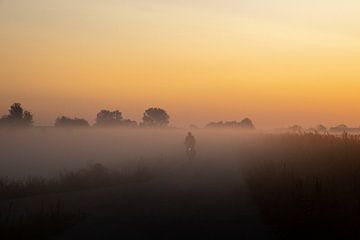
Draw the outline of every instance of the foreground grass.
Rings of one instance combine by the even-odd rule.
[[[84,219],[84,215],[79,213],[65,213],[62,208],[61,201],[59,201],[53,204],[42,205],[40,210],[28,210],[30,209],[23,210],[19,213],[13,207],[12,203],[10,203],[8,209],[0,214],[0,239],[32,239],[36,240],[49,239],[52,237],[56,236],[75,224]]]
[[[109,186],[131,182],[146,181],[152,177],[152,172],[143,165],[138,165],[136,169],[131,171],[112,171],[99,164],[94,164],[87,168],[75,171],[64,171],[60,173],[55,177],[51,178],[35,177],[29,177],[22,179],[16,179],[0,178],[0,200],[12,199],[31,196],[40,194],[55,193],[73,191]]]
[[[305,134],[301,135],[270,135],[265,137],[262,143],[250,147],[247,156],[251,156],[243,168],[252,195],[259,208],[266,223],[271,225],[280,238],[289,239],[303,239],[307,237],[325,237],[329,239],[358,239],[360,235],[358,224],[360,220],[360,137],[347,135],[339,136],[312,134]]]
[[[0,179],[0,199],[9,203],[8,209],[0,209],[0,239],[48,239],[61,233],[84,218],[84,214],[64,212],[60,199],[57,203],[45,202],[41,202],[40,209],[14,209],[12,202],[15,198],[31,197],[35,195],[66,192],[105,187],[121,184],[140,182],[146,181],[152,179],[155,173],[143,164],[143,162],[138,162],[130,169],[128,168],[124,171],[118,171],[110,170],[100,164],[95,164],[83,169],[75,171],[64,171],[52,178],[39,178],[29,177],[22,180],[14,179]]]

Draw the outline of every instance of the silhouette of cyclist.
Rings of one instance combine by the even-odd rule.
[[[186,136],[184,144],[185,144],[186,148],[187,155],[189,159],[190,160],[191,160],[195,157],[196,153],[195,148],[196,142],[195,138],[190,131],[189,133],[188,131],[188,135]]]

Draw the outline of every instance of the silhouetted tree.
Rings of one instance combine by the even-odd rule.
[[[9,115],[7,116],[11,119],[22,119],[24,115],[24,111],[23,108],[22,108],[20,103],[15,103],[10,107],[9,111]]]
[[[116,126],[129,127],[135,127],[137,126],[137,122],[129,119],[124,119],[121,112],[119,110],[113,111],[105,110],[101,110],[97,115],[96,122],[95,126],[102,127],[112,127]]]
[[[3,116],[0,120],[0,125],[5,126],[22,126],[27,127],[32,126],[33,122],[33,115],[28,111],[24,111],[24,109],[22,108],[20,103],[14,103],[14,104],[10,106],[9,113],[8,115]]]
[[[146,110],[145,111],[143,115],[143,121],[142,126],[151,127],[166,127],[169,123],[170,116],[168,115],[166,111],[160,108],[150,108]]]
[[[251,119],[247,118],[243,119],[240,123],[240,127],[242,128],[249,129],[254,129],[255,127]]]
[[[102,110],[97,114],[96,123],[98,125],[110,125],[120,121],[123,119],[122,114],[120,111],[116,110],[117,111]]]
[[[138,126],[137,122],[129,119],[123,119],[121,122],[120,126],[127,127],[136,127]]]
[[[55,127],[64,127],[62,128],[69,127],[88,127],[90,126],[88,122],[84,119],[75,118],[73,119],[70,118],[65,116],[61,116],[63,117],[58,117],[55,122]]]
[[[206,128],[233,128],[250,129],[254,129],[255,127],[253,123],[249,118],[246,118],[239,122],[235,121],[231,121],[223,122],[224,121],[216,122],[212,122],[208,124],[207,124]]]

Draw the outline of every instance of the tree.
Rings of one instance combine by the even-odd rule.
[[[0,120],[0,125],[11,126],[23,126],[27,127],[32,126],[33,122],[33,115],[28,111],[24,111],[24,109],[22,108],[20,103],[14,103],[14,104],[10,106],[9,113],[8,115],[3,116]]]
[[[112,112],[108,110],[101,110],[97,115],[96,121],[96,125],[100,126],[103,125],[112,125],[122,120],[123,119],[122,114],[121,112],[117,110]]]
[[[76,118],[72,119],[68,117],[64,116],[60,117],[58,117],[55,122],[55,127],[64,127],[62,128],[69,127],[88,127],[90,126],[88,122],[84,119]]]
[[[20,103],[14,103],[11,107],[10,105],[9,113],[8,117],[11,119],[23,119],[24,112],[23,108],[22,108]]]
[[[142,125],[144,126],[151,127],[166,127],[169,123],[170,116],[168,115],[166,111],[160,108],[150,108],[146,110],[145,111],[143,115],[143,121]]]
[[[246,118],[242,120],[239,124],[241,128],[250,129],[254,129],[255,127],[251,119],[247,118]]]
[[[23,120],[27,123],[31,125],[33,122],[33,116],[29,111],[25,111],[23,116]]]
[[[137,126],[137,122],[129,119],[124,119],[121,112],[118,110],[113,111],[105,110],[101,110],[97,115],[96,121],[95,125],[99,127],[109,127],[114,126],[131,127],[135,127]]]
[[[255,127],[251,119],[247,118],[246,118],[239,122],[235,121],[230,121],[222,122],[224,121],[216,122],[212,122],[206,125],[206,128],[230,128],[249,129],[254,129]]]

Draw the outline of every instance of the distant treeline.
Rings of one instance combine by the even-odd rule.
[[[313,128],[303,128],[302,126],[298,125],[294,125],[288,128],[288,131],[296,133],[315,132],[324,133],[328,132],[330,133],[334,133],[353,132],[360,132],[360,128],[353,128],[349,127],[344,124],[339,124],[341,125],[336,125],[338,126],[328,128],[323,125],[318,125],[317,127]]]
[[[170,117],[164,109],[158,108],[148,108],[143,114],[143,118],[141,123],[137,123],[137,122],[129,119],[125,119],[122,114],[119,110],[112,111],[108,110],[102,110],[98,113],[96,117],[96,121],[93,127],[162,127],[167,127],[170,122]],[[25,111],[22,107],[20,103],[15,103],[10,106],[8,115],[5,115],[0,118],[0,126],[5,126],[10,127],[14,126],[19,127],[29,127],[33,126],[33,115],[29,111]],[[84,127],[82,128],[91,127],[88,121],[82,118],[72,118],[65,116],[61,116],[56,118],[54,125],[56,127],[62,128],[71,127]]]
[[[236,128],[251,129],[255,129],[255,127],[251,119],[247,118],[246,118],[239,122],[235,121],[231,121],[223,122],[224,121],[216,122],[212,122],[208,124],[207,124],[206,128]]]
[[[139,123],[130,119],[124,118],[123,114],[118,110],[110,111],[112,110],[102,110],[97,113],[95,123],[93,127],[124,127],[128,128],[147,127],[163,128],[168,126],[170,122],[170,117],[166,111],[161,108],[151,107],[144,111],[142,121]],[[0,118],[0,126],[7,127],[33,127],[33,117],[32,113],[23,109],[20,103],[15,103],[10,106],[9,113]],[[87,128],[91,126],[87,120],[82,118],[73,118],[66,116],[58,116],[55,121],[54,126],[60,128],[67,128],[71,127],[82,128]],[[230,122],[213,122],[206,125],[206,128],[232,128],[253,129],[255,128],[253,122],[248,118],[246,118],[239,122],[234,121]],[[193,124],[191,128],[197,128]]]
[[[164,109],[155,107],[152,107],[145,110],[143,114],[142,122],[139,123],[130,119],[124,118],[123,114],[118,110],[110,111],[112,110],[102,110],[97,113],[95,124],[91,127],[116,127],[135,128],[140,127],[161,128],[168,127],[170,122],[170,117]],[[20,103],[15,103],[8,109],[8,114],[1,117],[0,120],[0,127],[33,127],[33,115],[30,111],[24,110]],[[281,130],[295,133],[314,132],[325,133],[360,132],[360,128],[352,128],[342,124],[337,126],[328,128],[323,125],[319,125],[313,128],[305,128],[299,125],[294,125],[286,129]],[[205,128],[210,129],[256,129],[252,119],[246,118],[240,121],[229,121],[211,122],[206,125]],[[73,118],[66,116],[58,116],[55,121],[54,126],[60,128],[67,128],[71,127],[75,128],[87,128],[91,126],[87,120],[82,118]],[[194,125],[190,125],[190,128],[199,128]]]

